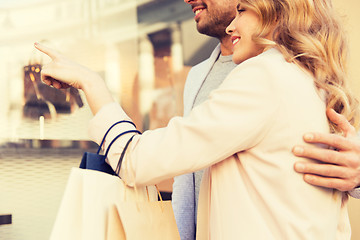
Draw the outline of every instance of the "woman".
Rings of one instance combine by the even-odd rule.
[[[124,181],[131,185],[153,184],[183,173],[206,169],[202,182],[198,212],[197,239],[350,239],[350,230],[345,202],[341,193],[332,189],[315,187],[303,182],[301,174],[295,173],[292,166],[296,160],[291,153],[291,147],[302,142],[302,133],[316,131],[329,132],[330,128],[325,113],[327,106],[343,114],[355,125],[358,121],[356,100],[346,91],[344,66],[346,45],[338,22],[334,16],[329,0],[240,0],[237,9],[237,15],[226,31],[232,35],[234,47],[233,61],[240,65],[232,71],[219,88],[213,92],[208,100],[194,109],[187,118],[174,117],[165,128],[148,131],[134,137],[126,153],[120,174]],[[57,88],[72,86],[83,89],[95,115],[90,124],[92,139],[98,143],[108,128],[117,120],[130,120],[118,104],[114,103],[105,85],[99,76],[84,68],[71,62],[52,50],[37,44],[37,48],[50,56],[54,60],[42,70],[43,81]],[[109,161],[112,167],[116,168],[119,157],[131,134],[120,138],[110,152]],[[113,129],[107,138],[107,144],[120,133],[135,128],[130,124],[124,123]],[[330,122],[330,126],[336,131],[336,126]]]

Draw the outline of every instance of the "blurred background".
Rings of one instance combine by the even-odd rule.
[[[97,146],[88,140],[87,123],[92,116],[83,93],[73,89],[58,91],[43,85],[39,79],[41,66],[50,60],[34,50],[33,43],[38,41],[56,49],[72,59],[99,73],[106,82],[115,98],[135,122],[139,129],[144,130],[165,126],[171,117],[182,114],[182,93],[185,80],[190,67],[206,59],[217,44],[216,40],[200,35],[197,31],[190,6],[179,0],[0,0],[0,211],[0,239],[13,240],[34,240],[48,239],[63,193],[70,169],[77,166],[84,151],[95,151]],[[343,17],[349,37],[351,51],[349,68],[352,90],[360,97],[360,69],[357,65],[360,57],[360,33],[358,25],[360,18],[356,11],[360,8],[360,2],[356,0],[334,0],[335,5]],[[360,231],[357,227],[360,223],[360,200],[351,199],[349,207],[354,239],[360,239]],[[172,179],[160,184],[163,195],[170,199]]]

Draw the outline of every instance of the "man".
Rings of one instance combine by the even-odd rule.
[[[304,140],[309,143],[320,143],[327,144],[338,151],[314,147],[309,145],[299,146],[294,146],[293,152],[296,156],[312,158],[321,161],[322,164],[317,163],[310,164],[296,163],[294,167],[297,172],[304,173],[304,180],[313,185],[337,189],[341,191],[350,191],[350,194],[354,197],[360,198],[360,189],[355,188],[360,185],[360,141],[357,137],[355,129],[351,126],[343,116],[337,114],[331,110],[327,110],[328,117],[340,126],[344,133],[344,137],[330,134],[310,133],[304,133]],[[227,75],[236,65],[231,61],[232,47],[232,43],[225,30],[235,16],[236,10],[237,0],[184,0],[184,2],[190,5],[195,15],[194,19],[197,24],[197,30],[202,34],[217,38],[220,42],[208,59],[192,68],[187,78],[184,91],[184,115],[188,115],[192,108],[206,100],[211,90],[215,89],[220,85]],[[194,173],[179,176],[174,179],[173,192],[172,198],[174,211],[180,234],[182,240],[195,239],[197,202],[202,174],[202,171]]]

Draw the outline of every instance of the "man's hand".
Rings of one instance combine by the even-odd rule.
[[[327,115],[330,120],[337,124],[343,132],[343,136],[334,134],[312,133],[308,133],[303,136],[306,143],[318,143],[325,144],[335,149],[336,150],[320,148],[309,146],[296,146],[293,148],[293,152],[296,156],[314,159],[320,161],[319,163],[296,162],[294,166],[295,170],[300,173],[304,173],[304,179],[307,183],[318,186],[337,189],[341,191],[349,191],[360,186],[360,140],[354,127],[347,121],[345,117],[337,113],[332,109],[327,109]]]

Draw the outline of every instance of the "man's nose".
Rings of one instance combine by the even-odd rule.
[[[184,0],[184,2],[189,4],[195,0]]]

